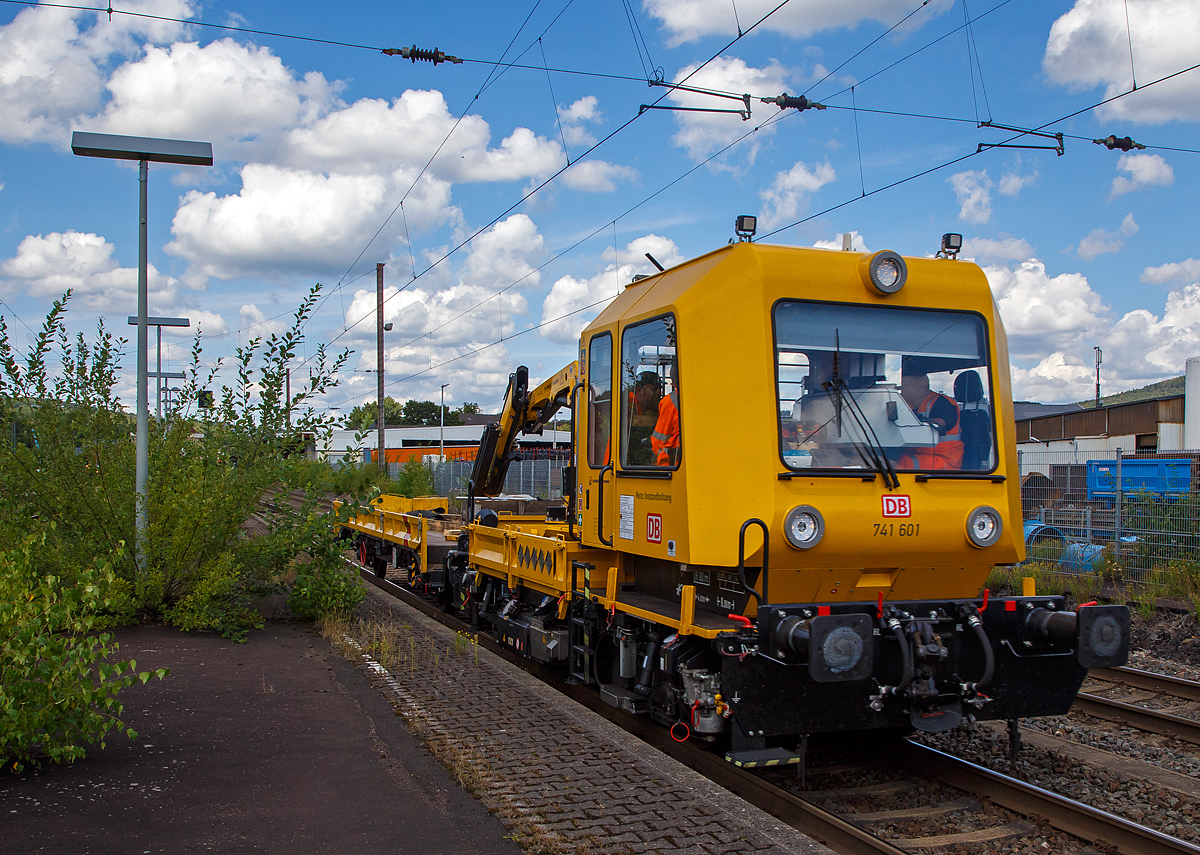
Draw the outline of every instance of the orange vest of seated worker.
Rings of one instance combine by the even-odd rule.
[[[915,374],[902,376],[901,395],[919,417],[936,427],[938,432],[938,444],[932,447],[908,450],[897,462],[897,467],[903,469],[938,470],[960,470],[965,449],[961,437],[959,410],[954,401],[944,395],[930,390],[929,381],[927,374]]]
[[[680,434],[678,404],[678,386],[675,390],[660,400],[658,420],[651,435],[651,447],[658,466],[672,466],[679,462],[680,448]]]

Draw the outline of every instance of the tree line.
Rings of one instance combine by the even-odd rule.
[[[408,400],[402,403],[387,395],[384,400],[384,410],[385,426],[424,426],[435,427],[441,425],[442,407],[431,401]],[[351,430],[368,430],[377,426],[378,412],[377,402],[369,402],[355,407],[344,420],[345,428]],[[463,416],[480,413],[480,404],[471,402],[465,402],[458,408],[444,407],[444,425],[449,426],[457,426],[465,423]]]

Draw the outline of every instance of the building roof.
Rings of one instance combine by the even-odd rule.
[[[1024,402],[1014,402],[1014,417],[1017,421],[1056,415],[1085,409],[1078,403],[1064,404],[1047,404]]]

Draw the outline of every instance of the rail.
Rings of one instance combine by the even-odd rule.
[[[1135,703],[1086,692],[1079,692],[1073,708],[1093,717],[1130,726],[1143,731],[1168,736],[1200,746],[1200,720],[1178,715],[1168,710],[1156,709]],[[1160,674],[1127,668],[1096,669],[1088,673],[1090,677],[1107,682],[1189,702],[1200,702],[1200,683]]]

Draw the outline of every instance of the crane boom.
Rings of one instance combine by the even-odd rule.
[[[511,375],[498,421],[488,424],[481,439],[472,477],[476,494],[494,496],[501,493],[510,462],[515,458],[513,449],[518,435],[541,435],[543,429],[560,409],[570,405],[572,391],[579,379],[579,362],[574,361],[532,390],[528,391],[528,368],[521,366]]]

